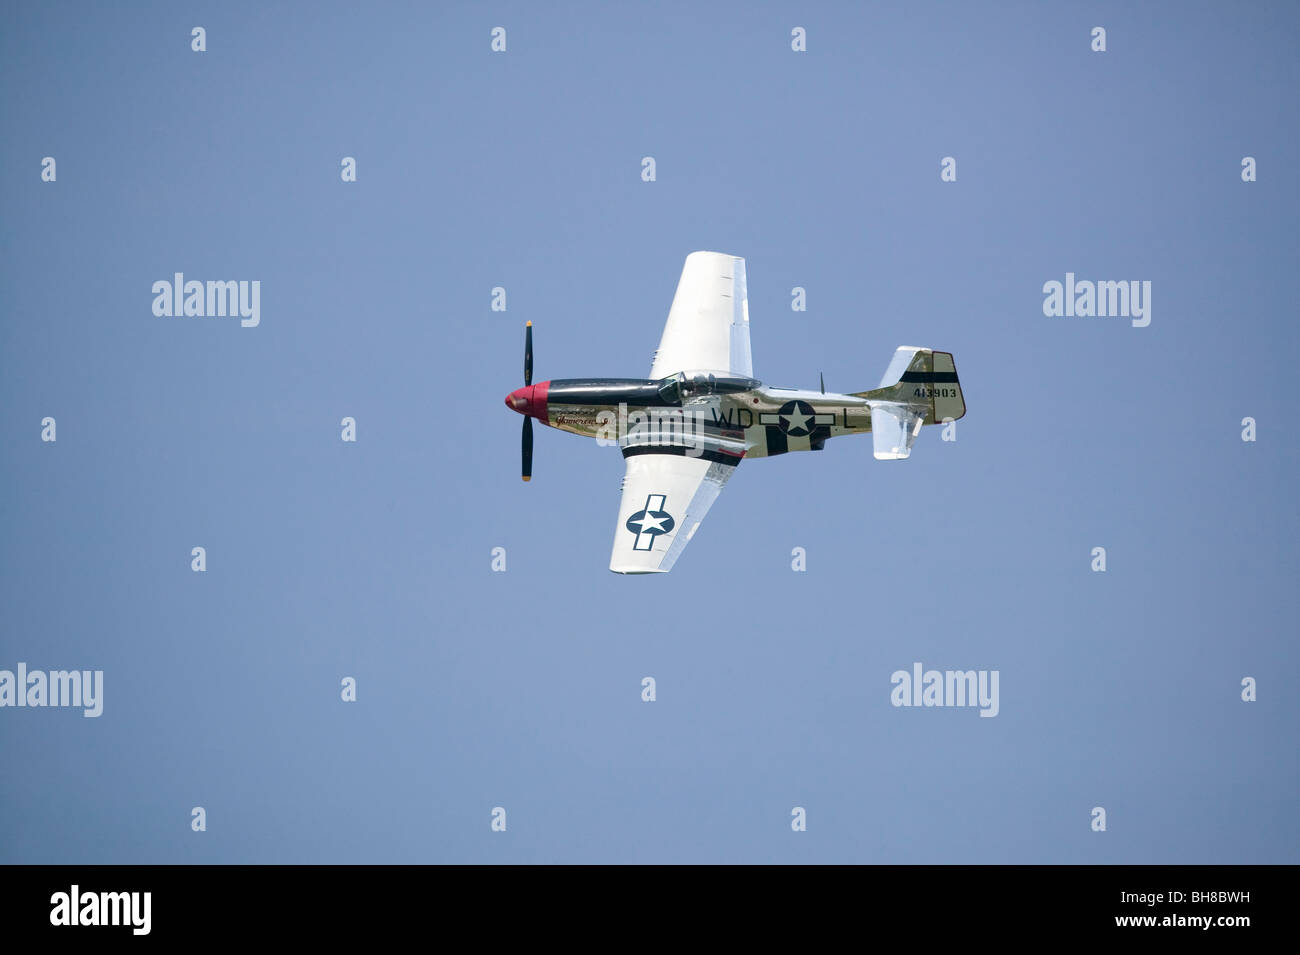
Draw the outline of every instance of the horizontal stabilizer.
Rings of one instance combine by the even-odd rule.
[[[874,447],[874,458],[881,460],[897,460],[909,457],[914,440],[924,422],[924,411],[901,404],[872,403],[871,408],[871,425]]]

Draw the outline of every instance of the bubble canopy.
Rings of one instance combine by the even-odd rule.
[[[761,383],[755,379],[737,375],[725,370],[693,369],[678,372],[660,380],[658,391],[664,400],[674,404],[708,396],[748,391],[758,387]]]

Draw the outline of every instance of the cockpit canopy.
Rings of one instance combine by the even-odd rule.
[[[726,371],[690,370],[676,373],[661,380],[658,391],[662,399],[671,404],[682,404],[699,398],[723,394],[742,392],[757,388],[760,384],[759,380],[735,375]]]

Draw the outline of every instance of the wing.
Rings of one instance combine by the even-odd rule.
[[[626,458],[626,472],[610,564],[610,571],[626,574],[662,573],[669,571],[695,533],[708,510],[735,469],[736,463],[668,453],[634,453]]]
[[[704,251],[691,253],[686,260],[649,377],[657,379],[688,369],[720,370],[752,378],[747,302],[745,259],[731,255]]]

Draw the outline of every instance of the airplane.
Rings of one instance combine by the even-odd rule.
[[[609,569],[622,575],[669,572],[741,460],[823,448],[829,437],[871,433],[877,460],[905,460],[922,426],[960,419],[966,410],[952,354],[908,345],[897,349],[877,389],[847,394],[819,392],[768,386],[752,376],[745,259],[739,256],[698,250],[687,256],[648,379],[594,378],[532,382],[532,322],[526,324],[524,386],[507,395],[505,405],[522,415],[522,478],[529,482],[532,472],[532,421],[620,447],[626,468]]]

